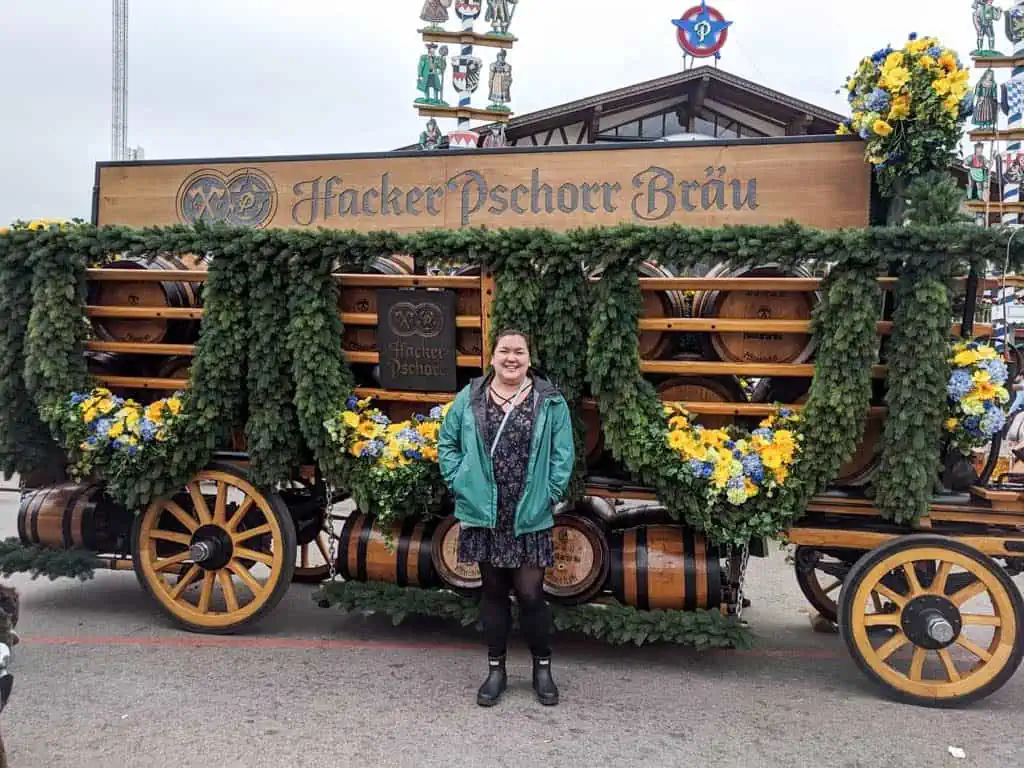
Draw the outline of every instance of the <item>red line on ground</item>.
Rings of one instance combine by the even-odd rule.
[[[21,641],[28,645],[53,646],[96,646],[191,648],[235,648],[355,650],[444,651],[466,651],[479,652],[481,648],[479,644],[407,643],[380,641],[341,640],[270,637],[266,638],[202,636],[168,637],[83,636],[22,636]],[[829,660],[844,658],[845,654],[836,651],[809,649],[780,649],[764,648],[748,650],[716,650],[704,652],[712,655],[727,656]]]

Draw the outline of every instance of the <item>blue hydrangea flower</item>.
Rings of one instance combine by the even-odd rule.
[[[959,400],[971,391],[973,384],[971,375],[968,371],[960,369],[953,372],[947,386],[947,392],[949,396],[955,400]]]
[[[346,402],[346,406],[348,410],[354,410],[358,402],[358,398],[353,395],[348,398]]]
[[[792,411],[786,408],[782,408],[779,412],[780,418],[788,418],[792,416]]]
[[[384,442],[378,439],[375,439],[368,442],[365,448],[366,454],[373,457],[379,456],[384,449],[385,445]]]
[[[95,435],[91,435],[86,440],[87,444],[91,447],[95,447],[98,443],[98,439]]]
[[[741,489],[745,488],[745,481],[743,477],[732,477],[728,482],[727,487],[731,489]]]
[[[932,57],[938,59],[942,54],[942,50],[937,46],[933,46],[927,50],[927,54]]]
[[[411,449],[407,449],[404,454],[407,458],[415,460],[422,460],[422,455],[419,450]]]
[[[128,452],[129,456],[135,456],[138,452],[140,450],[139,446],[135,445],[128,445]]]
[[[105,436],[109,431],[113,423],[111,419],[107,418],[103,418],[94,422],[94,431],[101,436]]]
[[[157,431],[158,431],[158,427],[155,423],[148,419],[143,419],[140,425],[140,432],[143,439],[147,441],[150,441],[154,439]]]
[[[741,451],[737,449],[733,450],[733,454],[734,458],[741,459],[742,459],[743,455]]]
[[[71,403],[73,406],[77,406],[88,398],[88,395],[84,393],[74,393],[71,397]]]
[[[1005,424],[1005,416],[1001,409],[992,409],[981,419],[979,427],[982,433],[986,436],[990,436],[1002,429]]]
[[[773,433],[771,429],[765,428],[758,428],[752,432],[752,436],[759,436],[765,439],[772,439]]]
[[[1002,359],[998,358],[986,360],[980,362],[979,366],[989,374],[991,380],[994,384],[1001,385],[1006,382],[1008,375],[1007,367]]]
[[[734,449],[736,444],[733,440],[727,440],[724,444],[725,448],[730,449],[730,450]]]
[[[378,413],[373,416],[371,420],[378,424],[385,425],[391,424],[389,418],[383,414]]]
[[[432,419],[442,419],[442,406],[434,406],[430,411],[428,416]]]
[[[891,99],[889,94],[885,89],[877,88],[866,98],[865,105],[869,111],[876,112],[883,112],[889,108]]]
[[[755,472],[762,470],[763,466],[761,459],[757,454],[749,454],[742,458],[744,473],[749,476],[753,476]]]

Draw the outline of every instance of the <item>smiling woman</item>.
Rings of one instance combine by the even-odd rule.
[[[511,621],[509,591],[516,590],[521,624],[534,660],[533,685],[541,704],[557,704],[559,693],[550,673],[550,614],[543,591],[545,569],[554,565],[552,505],[561,499],[569,482],[575,456],[569,409],[562,394],[530,366],[529,337],[522,331],[510,329],[497,333],[492,356],[493,372],[470,383],[457,397],[443,424],[438,446],[441,470],[456,499],[455,517],[461,526],[458,553],[460,563],[478,564],[482,581],[481,615],[488,648],[490,672],[477,697],[478,705],[491,706],[497,702],[506,686],[505,655]]]

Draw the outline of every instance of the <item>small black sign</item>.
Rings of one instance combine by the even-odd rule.
[[[452,291],[381,289],[377,291],[378,317],[377,337],[380,356],[380,377],[382,385],[387,389],[435,392],[453,392],[457,389],[456,367],[455,295]]]

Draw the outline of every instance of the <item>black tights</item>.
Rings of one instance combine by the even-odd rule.
[[[510,590],[515,590],[519,607],[520,624],[531,652],[534,656],[545,657],[550,655],[549,639],[551,620],[550,611],[543,593],[544,568],[538,567],[498,568],[486,563],[480,563],[482,582],[481,616],[489,655],[494,658],[506,654],[507,640],[511,627]]]

